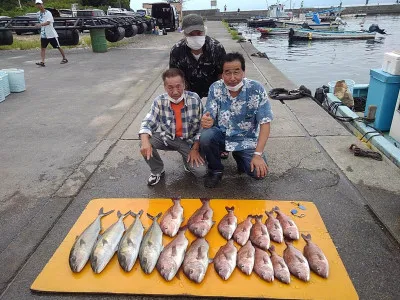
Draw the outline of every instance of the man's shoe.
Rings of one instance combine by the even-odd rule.
[[[204,183],[204,186],[208,188],[213,188],[217,186],[218,184],[222,179],[223,173],[221,172],[217,172],[215,173],[209,172],[206,176]]]
[[[165,171],[163,171],[159,174],[151,174],[148,179],[148,185],[151,186],[152,186],[156,185],[165,174]]]

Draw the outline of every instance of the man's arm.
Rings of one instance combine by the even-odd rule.
[[[252,173],[255,169],[257,177],[261,177],[261,178],[266,176],[268,172],[268,167],[262,156],[258,154],[254,154],[250,164],[251,171]],[[260,125],[260,130],[256,148],[254,153],[263,153],[266,144],[270,134],[270,124],[269,122]]]
[[[157,107],[157,103],[155,100],[153,103],[150,111],[143,120],[140,127],[139,134],[141,141],[141,147],[140,151],[143,156],[148,160],[149,160],[152,155],[152,147],[150,141],[150,137],[152,136],[152,132],[156,130],[158,126],[159,114],[159,108]]]
[[[214,92],[215,84],[214,84],[210,86],[206,104],[204,111],[206,112],[204,113],[201,119],[201,126],[206,129],[211,127],[216,124],[218,124],[218,106],[216,98],[215,100]]]
[[[169,68],[179,68],[179,59],[178,52],[175,45],[172,48],[170,53]]]

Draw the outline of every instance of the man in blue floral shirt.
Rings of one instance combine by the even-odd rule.
[[[208,165],[208,173],[205,179],[205,187],[213,188],[221,181],[224,168],[221,162],[220,153],[225,146],[226,151],[231,151],[236,162],[240,173],[246,172],[250,176],[256,179],[262,179],[267,175],[268,169],[263,151],[270,134],[270,122],[274,119],[267,93],[264,88],[259,82],[245,78],[245,61],[241,53],[228,53],[223,60],[223,68],[222,79],[216,82],[210,87],[204,115],[201,120],[202,126],[205,130],[201,133],[200,142],[201,151],[205,154]]]

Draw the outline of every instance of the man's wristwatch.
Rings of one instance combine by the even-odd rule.
[[[255,155],[262,156],[262,152],[254,152],[253,155]]]

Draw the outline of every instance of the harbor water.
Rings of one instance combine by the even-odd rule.
[[[374,68],[381,68],[385,52],[400,51],[400,15],[382,15],[380,16],[369,16],[365,17],[364,29],[368,29],[371,24],[377,24],[386,31],[386,35],[377,34],[375,40],[359,40],[297,41],[290,44],[287,35],[278,35],[261,38],[259,33],[243,24],[239,25],[238,29],[246,39],[251,39],[254,46],[261,52],[265,52],[273,64],[277,67],[291,80],[297,85],[304,85],[313,91],[317,88],[333,80],[352,79],[357,84],[369,83],[370,78],[369,71]],[[346,30],[360,30],[363,18],[348,17],[344,16],[343,20],[347,22]]]

